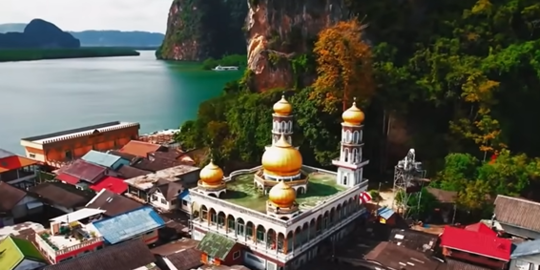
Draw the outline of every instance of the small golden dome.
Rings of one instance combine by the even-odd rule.
[[[289,116],[292,111],[292,105],[285,99],[285,95],[282,95],[282,98],[276,103],[273,106],[274,113],[280,116]]]
[[[280,139],[273,145],[267,148],[262,157],[262,165],[264,169],[265,173],[272,175],[279,176],[293,176],[299,174],[302,166],[302,157],[300,152],[296,148],[292,146],[286,141],[284,136],[281,135]]]
[[[351,107],[344,112],[343,111],[342,117],[343,121],[347,124],[352,125],[361,125],[365,118],[365,116],[363,112],[356,106],[356,97]]]
[[[278,207],[283,208],[287,208],[293,205],[296,199],[296,193],[294,189],[284,182],[281,181],[269,190],[269,201]]]
[[[204,184],[212,186],[213,185],[218,185],[222,182],[224,174],[221,168],[213,163],[212,159],[209,164],[204,167],[200,172],[199,177],[200,175],[200,179]]]

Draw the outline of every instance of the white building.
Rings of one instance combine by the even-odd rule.
[[[197,188],[190,189],[193,235],[194,240],[202,240],[207,232],[213,232],[229,238],[249,248],[242,256],[243,262],[252,269],[264,269],[275,270],[296,269],[319,254],[333,242],[346,236],[353,228],[353,222],[366,212],[359,199],[361,193],[367,190],[368,180],[362,178],[363,167],[369,163],[362,158],[362,123],[365,115],[353,104],[343,115],[341,148],[340,157],[332,163],[338,167],[337,173],[302,165],[301,153],[291,145],[292,125],[291,105],[283,98],[274,105],[272,145],[267,147],[262,159],[262,166],[246,170],[236,171],[224,178],[222,170],[212,162],[201,170]]]

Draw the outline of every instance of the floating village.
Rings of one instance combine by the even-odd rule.
[[[396,165],[393,189],[376,201],[368,190],[369,180],[364,177],[363,171],[370,159],[363,155],[363,129],[364,113],[353,103],[342,115],[340,151],[333,161],[334,171],[305,165],[293,139],[294,110],[284,96],[274,106],[268,121],[272,121],[271,140],[266,147],[259,166],[233,171],[227,174],[211,160],[199,168],[200,150],[183,149],[172,140],[176,130],[139,135],[140,124],[117,121],[27,137],[20,140],[24,156],[0,149],[0,270],[201,270],[205,269],[268,270],[323,270],[362,269],[385,270],[540,270],[540,214],[540,203],[501,195],[494,198],[493,218],[464,225],[454,223],[452,218],[456,210],[457,193],[431,188],[426,189],[444,206],[436,210],[453,221],[441,225],[425,224],[410,221],[393,197],[399,190],[410,200],[417,194],[424,175],[421,162],[416,161],[414,148],[404,154],[405,158]]]

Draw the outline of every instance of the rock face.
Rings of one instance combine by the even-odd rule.
[[[12,33],[0,34],[0,48],[11,48],[15,49],[20,48],[79,48],[80,44],[79,40],[75,38],[70,34],[63,31],[53,24],[49,22],[39,19],[34,19],[27,25],[22,33]]]
[[[169,11],[168,18],[168,25],[166,34],[163,43],[156,53],[158,59],[189,61],[201,61],[210,57],[219,58],[226,54],[245,54],[245,39],[242,30],[247,12],[247,4],[246,0],[174,0]]]
[[[297,0],[293,1],[287,0],[249,0],[249,6],[246,24],[248,67],[252,72],[251,81],[252,87],[259,91],[263,91],[274,88],[287,88],[293,86],[295,80],[293,70],[289,60],[296,55],[311,52],[311,46],[317,35],[321,30],[341,20],[347,19],[349,14],[344,8],[343,0]]]

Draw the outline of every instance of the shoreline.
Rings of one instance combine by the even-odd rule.
[[[0,62],[12,62],[29,61],[48,60],[63,59],[86,58],[109,57],[134,56],[139,56],[140,52],[130,48],[99,47],[80,47],[82,48],[48,49],[0,49]]]

